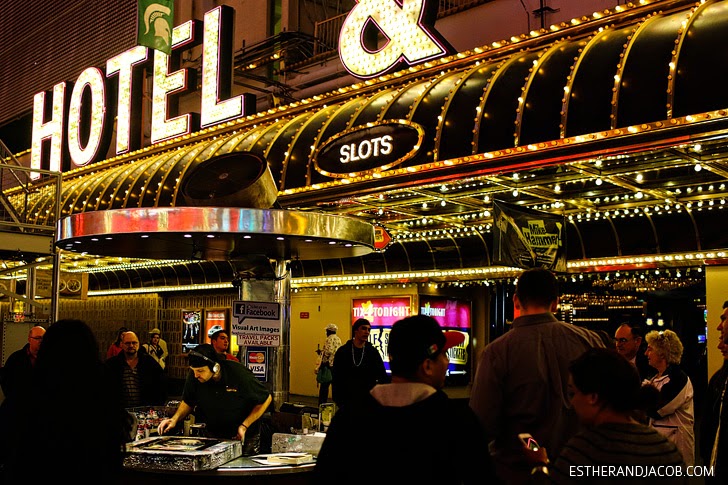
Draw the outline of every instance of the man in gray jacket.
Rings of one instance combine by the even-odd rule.
[[[570,404],[567,389],[569,363],[592,347],[604,347],[603,341],[596,332],[557,320],[553,313],[557,310],[559,296],[557,280],[549,270],[534,268],[523,272],[518,279],[513,300],[517,315],[510,331],[487,345],[479,360],[471,392],[470,406],[478,417],[491,443],[491,451],[500,477],[507,483],[527,483],[532,466],[524,462],[518,433],[529,433],[555,457],[569,438],[578,431],[578,420]]]

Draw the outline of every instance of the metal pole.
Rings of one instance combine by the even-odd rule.
[[[541,29],[545,29],[545,17],[544,0],[540,0],[540,6],[539,10],[541,13]]]
[[[55,323],[59,317],[59,298],[61,263],[60,249],[54,249],[52,256],[52,274],[51,295],[50,324]]]
[[[281,342],[279,347],[272,347],[272,354],[270,361],[273,367],[272,371],[274,388],[273,397],[276,409],[279,409],[281,404],[289,400],[290,386],[290,370],[289,366],[290,360],[290,288],[291,284],[290,267],[290,261],[284,260],[274,260],[275,279],[274,288],[274,300],[280,304],[281,322]]]

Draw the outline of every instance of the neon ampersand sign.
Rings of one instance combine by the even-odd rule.
[[[353,75],[359,78],[370,78],[398,69],[402,64],[409,65],[419,64],[455,52],[433,27],[437,14],[438,2],[430,0],[357,0],[356,4],[345,19],[340,33],[339,54],[344,67]],[[370,49],[365,42],[365,31],[370,28],[376,28],[385,38],[384,44],[376,49]]]

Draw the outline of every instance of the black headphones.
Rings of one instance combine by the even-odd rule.
[[[220,364],[217,362],[205,356],[200,353],[193,350],[194,351],[190,351],[189,355],[192,356],[201,358],[204,360],[213,364],[212,372],[215,374],[219,372],[220,370]]]

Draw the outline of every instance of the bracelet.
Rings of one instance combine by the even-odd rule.
[[[246,431],[248,430],[248,426],[245,424],[243,423],[240,425],[244,427]]]

